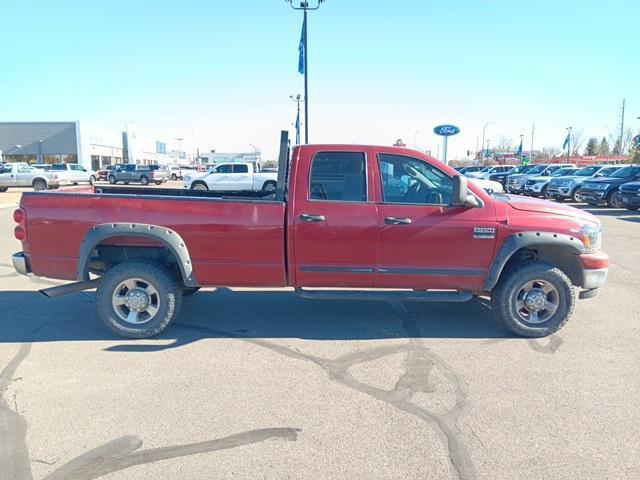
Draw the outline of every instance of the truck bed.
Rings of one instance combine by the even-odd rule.
[[[53,192],[29,192],[22,194],[21,205],[27,217],[27,241],[24,246],[34,274],[45,277],[76,280],[79,255],[84,238],[96,225],[115,224],[157,225],[173,230],[183,239],[193,263],[193,268],[198,284],[210,286],[284,286],[286,282],[284,243],[285,203],[268,198],[260,192],[218,192],[140,187],[77,187]],[[121,237],[108,239],[106,244],[124,247],[141,246],[140,239]]]

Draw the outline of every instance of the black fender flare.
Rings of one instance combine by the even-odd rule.
[[[194,287],[198,286],[190,256],[186,244],[180,235],[175,231],[165,227],[154,225],[134,223],[110,223],[96,225],[86,234],[81,245],[77,266],[77,281],[84,281],[89,280],[89,266],[91,254],[98,244],[108,238],[123,236],[133,236],[153,239],[159,241],[175,255],[179,265],[184,285],[188,287]]]
[[[511,235],[503,244],[491,265],[486,279],[482,287],[482,291],[489,292],[495,287],[505,266],[511,257],[519,250],[524,247],[535,245],[549,245],[558,246],[570,249],[576,254],[580,254],[584,253],[586,249],[581,239],[577,237],[564,234],[549,232],[533,232],[522,232]]]

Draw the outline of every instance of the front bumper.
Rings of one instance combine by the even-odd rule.
[[[567,198],[571,197],[571,188],[569,187],[548,187],[548,194],[553,197],[558,197]]]
[[[588,203],[599,204],[606,203],[606,191],[584,191],[584,189],[581,193],[582,200]]]
[[[12,261],[15,271],[23,275],[27,275],[32,272],[27,258],[23,252],[17,252],[12,257]]]

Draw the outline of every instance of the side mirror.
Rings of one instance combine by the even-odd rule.
[[[452,206],[465,207],[479,207],[480,204],[474,195],[469,192],[468,187],[468,179],[462,175],[458,175],[453,178],[452,200],[451,202]]]

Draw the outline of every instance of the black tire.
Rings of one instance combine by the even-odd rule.
[[[143,175],[140,179],[140,183],[145,186],[149,184],[149,180],[148,177],[144,176]]]
[[[543,198],[548,199],[552,198],[547,194],[547,186],[544,186],[541,190],[540,195]]]
[[[492,302],[494,313],[500,322],[517,335],[534,338],[547,336],[561,329],[571,316],[575,305],[575,294],[571,281],[563,271],[551,265],[540,262],[532,262],[523,264],[517,264],[508,271],[504,272],[498,284],[492,293]],[[544,298],[545,306],[550,300],[557,305],[555,312],[542,309],[540,315],[550,315],[547,319],[537,323],[531,320],[533,316],[526,307],[518,309],[517,304],[524,303],[522,295],[525,286],[532,282],[536,285],[552,285],[555,290],[546,294],[539,288],[535,287],[527,293],[530,293],[537,289]]]
[[[92,175],[89,179],[89,183],[90,185],[94,185],[96,181],[96,177]]]
[[[47,189],[47,184],[45,180],[41,179],[35,179],[32,185],[35,191],[43,191]]]
[[[113,185],[114,185],[118,182],[117,181],[114,176],[109,176],[108,179],[109,183]]]
[[[619,191],[616,190],[611,193],[607,198],[607,206],[611,208],[623,208],[623,206]]]
[[[192,190],[196,190],[205,191],[209,190],[207,184],[201,181],[195,181],[197,182],[193,182],[190,189]]]
[[[277,188],[277,183],[272,181],[268,181],[266,182],[265,182],[262,188],[263,191],[268,192],[275,192]]]
[[[576,203],[580,203],[582,202],[581,193],[581,189],[580,187],[576,187],[571,194],[571,200]]]
[[[166,329],[179,313],[182,302],[182,287],[167,269],[158,264],[145,260],[133,260],[118,264],[107,271],[100,280],[96,294],[96,303],[98,314],[105,325],[112,331],[120,336],[133,339],[154,337]],[[119,315],[128,312],[128,307],[121,305],[119,314],[114,307],[112,298],[122,292],[120,288],[124,281],[138,279],[135,284],[140,285],[149,284],[157,293],[148,298],[157,297],[157,312],[150,318],[143,323],[135,324],[127,321]]]
[[[0,187],[0,193],[6,192],[8,189],[8,187]]]
[[[172,181],[176,181],[178,178],[176,174],[175,173],[171,175],[171,179]]]
[[[183,297],[188,297],[193,295],[199,291],[200,289],[200,287],[183,287],[182,291],[183,295]]]
[[[155,181],[154,183],[158,186],[162,185],[163,182],[161,181]]]

